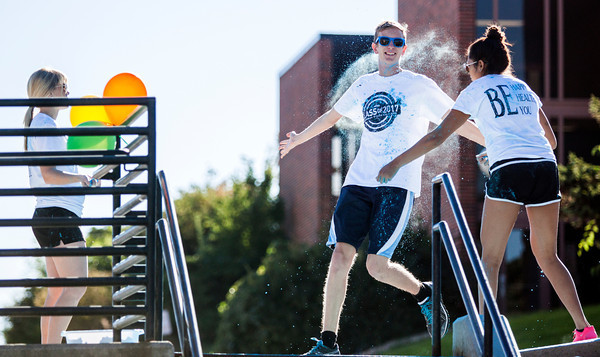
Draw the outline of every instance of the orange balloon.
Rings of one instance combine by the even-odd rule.
[[[73,127],[75,127],[85,122],[92,121],[97,121],[112,125],[112,121],[108,116],[105,110],[104,106],[75,106],[71,108],[70,115],[70,120]],[[87,95],[82,98],[98,98],[97,96],[93,95]]]
[[[143,97],[147,96],[146,88],[143,82],[136,76],[130,73],[122,73],[111,78],[105,87],[103,94],[103,97]],[[116,126],[121,124],[137,109],[138,105],[106,105],[105,109],[112,124]]]

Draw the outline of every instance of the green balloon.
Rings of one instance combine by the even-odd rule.
[[[114,150],[116,146],[116,136],[69,136],[67,142],[67,150]],[[88,121],[80,124],[76,127],[104,126],[111,126],[101,121]],[[82,165],[80,166],[91,168],[98,166],[96,165]]]

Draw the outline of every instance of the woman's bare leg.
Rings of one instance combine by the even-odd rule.
[[[47,292],[47,296],[45,300],[44,307],[51,307],[56,305],[56,302],[62,293],[62,287],[48,287]],[[50,316],[41,316],[40,322],[41,338],[41,343],[44,344],[48,343],[48,330],[49,326]],[[59,278],[53,259],[50,257],[46,257],[46,266],[47,276],[50,278]]]
[[[72,257],[47,257],[52,260],[58,276],[62,278],[73,277],[87,277],[88,269],[86,256],[76,256]],[[57,344],[61,343],[62,338],[60,334],[62,331],[66,330],[71,320],[72,316],[47,316],[47,322],[46,341],[42,343]],[[77,306],[79,301],[86,291],[86,286],[81,287],[63,287],[62,291],[52,306]],[[85,247],[85,242],[76,242],[65,245],[60,245],[59,247],[75,248],[78,247]]]
[[[560,299],[570,314],[574,322],[577,329],[582,329],[590,325],[584,315],[573,280],[569,272],[557,255],[557,238],[559,207],[559,202],[547,205],[532,207],[527,207],[527,211],[531,229],[531,245],[533,253],[540,267],[548,278]]]
[[[517,204],[508,202],[492,200],[486,197],[483,210],[481,231],[480,235],[482,246],[482,263],[492,291],[493,297],[496,298],[497,292],[499,269],[502,263],[507,243],[517,217],[521,206]],[[480,290],[479,295],[479,306],[480,314],[484,312],[484,305],[483,296]]]

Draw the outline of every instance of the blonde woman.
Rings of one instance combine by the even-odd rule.
[[[31,187],[88,187],[90,183],[90,176],[79,174],[76,165],[63,165],[59,166],[29,166],[29,179]],[[68,96],[67,78],[62,72],[48,68],[42,68],[32,74],[28,82],[27,89],[29,98],[64,98]],[[37,196],[33,218],[57,218],[80,217],[83,209],[84,196]],[[79,227],[55,227],[33,227],[33,232],[41,247],[49,247],[72,248],[85,247],[85,241]],[[56,278],[77,277],[87,277],[87,257],[83,256],[66,257],[50,256],[45,258],[48,277]],[[77,306],[87,287],[49,287],[44,307]],[[72,316],[41,316],[41,344],[61,344],[61,332],[67,329]],[[67,107],[41,107],[34,116],[35,108],[29,107],[24,118],[24,127],[41,128],[57,128],[56,119],[59,111]],[[67,136],[25,137],[25,151],[66,151]]]

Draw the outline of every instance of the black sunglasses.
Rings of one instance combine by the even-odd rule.
[[[376,41],[376,43],[378,43],[383,46],[387,46],[392,42],[394,46],[400,48],[404,46],[405,44],[405,39],[403,38],[392,38],[384,36],[379,36]]]

